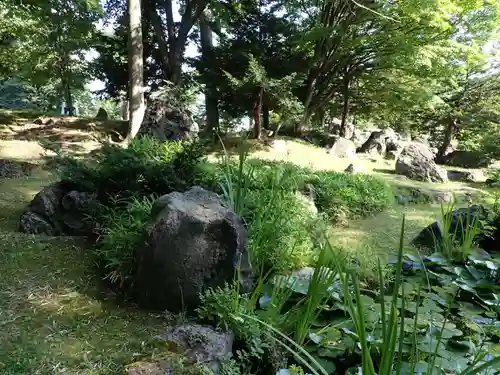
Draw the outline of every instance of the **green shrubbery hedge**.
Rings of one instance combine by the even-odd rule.
[[[316,222],[325,216],[330,219],[335,219],[340,211],[348,217],[357,217],[372,214],[385,208],[393,201],[392,191],[386,183],[374,177],[363,175],[353,175],[329,171],[317,172],[288,163],[254,160],[245,160],[240,169],[239,163],[208,163],[204,157],[205,151],[200,143],[191,141],[160,144],[153,139],[143,138],[135,141],[127,148],[107,144],[89,159],[81,160],[64,158],[60,160],[62,179],[74,181],[82,190],[97,191],[102,208],[94,215],[102,230],[96,252],[108,270],[108,277],[121,282],[128,279],[132,270],[130,266],[135,248],[142,235],[141,229],[147,219],[152,195],[158,196],[175,191],[184,191],[195,184],[222,194],[226,184],[238,185],[243,175],[246,180],[243,216],[249,228],[250,253],[254,266],[264,273],[270,270],[281,271],[308,265],[314,258],[314,233]],[[307,190],[308,185],[313,188],[315,203],[320,213],[316,218],[298,194]]]

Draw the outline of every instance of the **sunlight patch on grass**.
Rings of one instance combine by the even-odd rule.
[[[367,218],[349,221],[346,228],[332,228],[330,234],[331,243],[342,250],[346,254],[356,259],[359,263],[360,277],[368,279],[376,278],[376,271],[379,258],[384,265],[387,261],[388,255],[396,252],[398,248],[403,214],[406,214],[405,239],[405,252],[415,252],[414,248],[410,242],[422,229],[437,219],[440,215],[440,205],[433,205],[395,206],[386,211]]]

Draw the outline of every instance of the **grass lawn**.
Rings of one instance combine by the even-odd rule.
[[[413,238],[425,227],[441,216],[441,206],[436,204],[430,205],[429,204],[403,206],[397,205],[382,213],[363,219],[349,221],[345,227],[337,228],[332,228],[329,237],[332,245],[341,249],[347,254],[358,260],[361,279],[376,279],[376,274],[378,259],[385,265],[389,254],[398,252],[403,217],[405,214],[405,223],[404,242],[405,252],[412,252],[416,250],[410,243]]]
[[[121,367],[137,358],[151,355],[151,349],[148,345],[152,338],[167,327],[167,319],[163,316],[153,315],[119,307],[99,293],[99,283],[94,274],[88,273],[94,268],[85,248],[72,239],[55,239],[25,235],[15,232],[19,214],[35,193],[51,180],[48,174],[41,173],[33,177],[9,180],[4,178],[0,183],[0,374],[7,375],[50,374],[119,374]]]

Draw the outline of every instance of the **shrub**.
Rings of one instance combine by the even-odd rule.
[[[182,191],[191,186],[196,178],[198,165],[204,154],[204,148],[197,141],[170,142],[160,143],[152,138],[145,137],[135,140],[126,148],[106,143],[103,148],[85,160],[66,158],[59,159],[61,179],[74,181],[82,190],[98,192],[100,203],[108,205],[130,197],[154,194],[161,195],[176,191]]]
[[[248,190],[255,191],[261,191],[277,189],[291,193],[304,190],[308,184],[313,185],[315,192],[315,202],[319,211],[326,213],[329,218],[336,218],[339,212],[343,212],[349,217],[357,217],[370,215],[382,211],[393,203],[394,195],[390,186],[383,180],[374,176],[359,174],[349,174],[331,171],[323,171],[319,172],[298,166],[288,162],[268,161],[257,159],[250,159],[245,162],[243,174],[251,174]],[[237,174],[238,166],[234,163],[229,166],[232,174]],[[213,176],[218,175],[216,168],[211,171]]]
[[[310,264],[313,258],[314,252],[310,229],[315,225],[307,208],[297,197],[294,193],[275,190],[253,190],[248,193],[248,198],[251,203],[249,207],[250,212],[249,217],[249,251],[253,267],[258,272],[266,273],[271,270],[278,272],[296,269]]]
[[[239,215],[243,216],[249,227],[249,255],[254,270],[261,276],[271,271],[276,272],[299,268],[310,263],[313,253],[313,246],[309,229],[312,223],[312,216],[307,206],[296,194],[297,185],[300,180],[301,174],[295,173],[297,168],[289,164],[277,164],[273,167],[259,160],[247,160],[247,152],[240,146],[238,162],[234,163],[226,154],[221,164],[222,172],[219,184],[223,193],[224,198]]]
[[[376,177],[360,174],[349,174],[327,171],[323,171],[312,176],[308,181],[314,185],[316,194],[315,199],[316,204],[319,210],[324,212],[331,218],[336,218],[339,212],[345,212],[347,216],[354,217],[365,216],[379,212],[390,206],[393,202],[394,198],[392,189],[386,182]]]
[[[494,169],[492,169],[488,174],[488,181],[492,183],[500,183],[500,169],[496,168]]]
[[[104,228],[97,245],[94,250],[106,273],[105,278],[110,280],[111,283],[120,285],[120,287],[126,286],[130,286],[132,277],[135,271],[135,253],[143,238],[145,225],[149,217],[152,206],[154,201],[154,197],[144,197],[140,199],[132,198],[125,208],[120,207],[110,208],[102,207],[104,222]]]
[[[262,366],[262,361],[266,353],[273,349],[273,345],[266,338],[263,334],[261,327],[248,320],[245,321],[241,319],[242,315],[255,315],[255,301],[246,295],[240,295],[238,285],[236,282],[232,285],[227,285],[214,289],[209,289],[200,296],[200,306],[197,310],[198,317],[204,320],[209,321],[226,330],[232,330],[237,340],[244,344],[243,350],[237,350],[237,357],[238,360],[234,367],[238,368],[238,366],[251,367],[251,362],[255,363],[259,363],[259,370]]]

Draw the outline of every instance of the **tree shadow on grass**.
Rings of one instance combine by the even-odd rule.
[[[0,334],[3,349],[0,355],[0,372],[6,369],[9,374],[53,374],[55,369],[64,369],[63,373],[82,374],[96,373],[109,374],[118,374],[123,366],[133,361],[147,350],[146,344],[167,326],[168,322],[160,316],[153,316],[132,308],[118,308],[112,300],[105,299],[99,292],[98,281],[92,270],[94,265],[89,252],[72,239],[35,237],[10,233],[9,248],[2,249],[0,275],[4,294],[0,304],[5,323],[2,328],[5,336]]]
[[[392,169],[386,168],[374,168],[373,171],[379,173],[384,174],[397,175],[393,167]]]
[[[58,237],[35,236],[18,233],[19,216],[31,199],[43,186],[53,182],[54,178],[49,173],[41,171],[39,175],[15,179],[4,179],[0,181],[0,286],[0,348],[0,373],[7,373],[12,375],[68,373],[81,375],[93,373],[110,374],[120,373],[123,366],[152,351],[147,342],[165,329],[168,323],[163,316],[149,314],[139,311],[132,306],[118,308],[113,297],[103,293],[100,280],[95,271],[95,259],[82,239]]]

